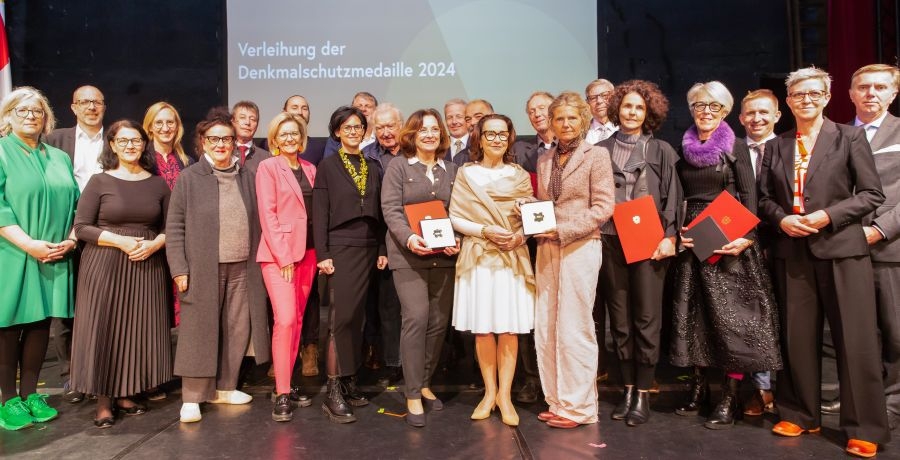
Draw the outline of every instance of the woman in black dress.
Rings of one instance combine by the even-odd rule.
[[[329,334],[326,359],[327,393],[322,411],[335,423],[347,423],[356,421],[351,406],[365,406],[369,402],[356,386],[356,374],[361,364],[362,328],[365,317],[365,304],[373,265],[382,270],[387,266],[387,260],[384,239],[386,230],[382,217],[380,202],[380,184],[377,161],[363,155],[360,144],[367,129],[366,116],[357,108],[344,106],[337,109],[331,117],[329,125],[332,140],[340,142],[338,153],[327,157],[319,163],[313,192],[313,214],[314,240],[319,272],[329,276]]]
[[[694,366],[697,370],[689,401],[675,410],[678,415],[695,415],[710,395],[704,368],[711,367],[725,370],[727,375],[722,398],[704,425],[711,429],[730,428],[733,424],[739,384],[745,372],[780,369],[782,365],[779,348],[777,309],[768,272],[764,266],[760,249],[754,244],[755,232],[751,231],[743,237],[735,239],[716,251],[722,258],[715,263],[702,262],[690,251],[682,251],[675,261],[673,323],[671,358],[673,365],[684,367]],[[681,159],[676,166],[686,201],[685,223],[689,223],[724,190],[736,197],[754,215],[757,208],[757,194],[754,175],[747,146],[723,120],[732,108],[733,97],[724,85],[716,81],[694,84],[687,96],[695,123],[683,136]],[[685,247],[692,247],[693,239],[683,237],[682,242]]]
[[[74,226],[77,238],[87,243],[81,257],[76,303],[78,314],[73,333],[72,386],[76,391],[98,395],[98,402],[94,423],[99,429],[113,426],[115,408],[131,415],[143,414],[147,409],[127,398],[169,380],[172,376],[168,309],[171,301],[165,257],[161,250],[165,244],[165,220],[170,192],[164,180],[150,173],[152,161],[143,148],[148,138],[137,122],[122,119],[111,126],[107,135],[108,146],[99,157],[104,172],[90,179],[79,201]]]

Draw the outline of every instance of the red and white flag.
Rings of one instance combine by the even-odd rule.
[[[9,50],[5,26],[6,22],[5,15],[5,2],[0,0],[0,98],[5,97],[12,89],[12,84],[10,60]]]

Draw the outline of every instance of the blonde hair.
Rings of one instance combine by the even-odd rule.
[[[36,99],[41,107],[44,111],[43,126],[41,134],[45,136],[51,133],[55,127],[56,119],[47,99],[40,91],[33,87],[29,86],[23,86],[15,89],[8,94],[0,102],[0,135],[6,136],[10,133],[12,129],[10,120],[13,115],[13,110],[20,102],[30,99]]]
[[[691,105],[703,94],[710,96],[714,102],[721,104],[726,113],[721,117],[725,116],[732,111],[734,100],[733,96],[724,84],[718,81],[711,81],[703,83],[696,83],[691,87],[687,93],[687,99],[689,110]]]
[[[580,95],[573,91],[565,91],[555,98],[548,108],[548,113],[552,122],[555,110],[563,106],[573,107],[578,111],[582,121],[579,135],[582,139],[590,126],[592,118],[590,107]]]
[[[176,134],[173,140],[173,150],[185,166],[190,162],[182,146],[182,141],[184,134],[184,130],[183,123],[177,110],[171,104],[161,101],[152,105],[147,109],[142,125],[144,130],[147,134],[151,144],[154,140],[154,134],[151,128],[156,117],[162,110],[167,109],[173,111],[177,126]]]
[[[871,64],[862,67],[853,73],[851,80],[851,84],[857,76],[867,73],[886,72],[890,74],[893,87],[896,91],[900,86],[900,70],[898,67],[886,64]]]
[[[827,72],[814,66],[802,68],[790,73],[785,81],[786,88],[789,89],[794,85],[802,81],[813,79],[821,80],[824,84],[826,93],[830,93],[832,78]]]
[[[298,126],[300,134],[300,149],[298,153],[302,153],[306,150],[308,138],[307,133],[307,126],[305,121],[302,117],[286,112],[281,112],[272,119],[268,126],[267,135],[268,145],[273,148],[271,152],[274,157],[281,153],[276,140],[278,130],[284,124],[290,122],[295,122]]]

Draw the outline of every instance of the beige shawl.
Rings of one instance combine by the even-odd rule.
[[[483,187],[468,181],[466,170],[474,164],[469,163],[460,168],[453,188],[449,210],[450,215],[485,225],[497,225],[515,232],[521,232],[522,228],[521,217],[515,209],[515,200],[521,198],[531,199],[533,195],[529,173],[516,164],[516,173],[512,176],[502,178]],[[467,236],[463,238],[456,266],[456,276],[459,277],[477,265],[510,267],[516,275],[525,276],[527,285],[534,286],[534,276],[527,248],[524,244],[508,252],[502,251],[493,243],[479,236]]]

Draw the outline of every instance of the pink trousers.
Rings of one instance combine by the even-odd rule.
[[[272,354],[277,394],[285,394],[290,392],[292,370],[298,354],[300,345],[303,315],[316,271],[316,255],[313,249],[308,248],[302,260],[294,263],[293,279],[290,283],[283,278],[280,267],[275,263],[261,263],[263,277],[273,309],[274,324],[272,334]]]

